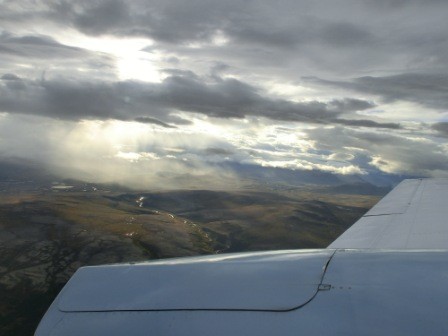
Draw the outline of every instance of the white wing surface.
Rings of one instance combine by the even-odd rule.
[[[350,228],[331,244],[328,248],[393,249],[448,249],[448,179],[414,179],[403,181]]]

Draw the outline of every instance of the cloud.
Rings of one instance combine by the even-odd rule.
[[[81,48],[74,47],[65,45],[58,42],[50,36],[42,35],[15,35],[4,30],[0,35],[0,46],[5,54],[10,54],[27,59],[57,59],[57,60],[69,58],[85,58],[93,55],[93,53]],[[106,55],[102,55],[103,59],[107,59]],[[98,52],[96,56],[101,56]]]
[[[333,46],[342,47],[351,47],[361,45],[368,47],[378,42],[373,34],[369,30],[362,28],[356,24],[345,22],[338,22],[334,23],[330,23],[323,28],[321,37],[324,42]]]
[[[414,102],[428,107],[445,111],[448,107],[448,97],[445,90],[448,86],[448,74],[444,73],[432,74],[434,73],[403,73],[403,74],[379,77],[369,76],[356,78],[349,81],[333,81],[314,78],[308,78],[309,81],[320,84],[348,89],[364,93],[373,94],[382,97],[385,102],[392,102],[402,100]]]
[[[341,127],[335,127],[331,128],[318,128],[306,131],[308,138],[316,144],[317,149],[327,150],[333,153],[342,153],[351,154],[355,157],[351,162],[359,164],[365,163],[360,168],[370,172],[375,168],[387,173],[408,174],[416,176],[446,176],[448,169],[448,149],[443,144],[422,137],[399,134],[384,133],[355,130]],[[370,158],[366,163],[364,159],[358,160],[358,156]]]
[[[149,124],[153,124],[161,126],[167,128],[176,128],[176,126],[170,125],[154,118],[146,117],[137,117],[139,118],[135,118],[134,120],[141,123]]]
[[[20,77],[14,74],[5,74],[0,77],[1,80],[7,80],[16,81],[20,80]]]
[[[355,156],[352,154],[344,153],[338,152],[340,153],[332,153],[332,154],[328,156],[328,160],[341,161],[349,161],[353,160]]]
[[[3,28],[0,32],[0,110],[15,122],[4,123],[2,149],[6,153],[22,152],[31,157],[40,155],[52,164],[66,160],[74,167],[99,174],[98,157],[102,158],[129,180],[154,164],[154,173],[148,181],[200,171],[213,172],[212,166],[225,160],[293,169],[313,169],[342,174],[359,174],[381,172],[429,175],[442,175],[447,168],[445,139],[447,132],[445,123],[427,124],[442,120],[441,114],[447,110],[448,21],[446,21],[447,1],[400,0],[284,1],[277,3],[266,0],[254,2],[239,0],[219,1],[201,0],[183,1],[143,0],[81,0],[76,2],[65,0],[0,2],[0,18]],[[141,130],[155,134],[147,137],[140,135],[131,141],[116,142],[124,129]],[[91,134],[115,128],[98,142],[89,140],[88,126],[98,124]],[[146,71],[152,71],[154,82],[143,82],[131,79],[139,75],[146,76]],[[33,134],[31,122],[26,130],[20,123],[27,118],[35,120],[38,130]],[[104,173],[112,180],[113,169]],[[205,136],[206,131],[213,134],[213,141]],[[396,109],[384,105],[393,102]],[[92,155],[82,152],[91,149]]]
[[[169,122],[176,122],[176,118],[170,119],[172,114],[176,111],[192,112],[218,118],[244,118],[248,116],[264,117],[272,120],[315,123],[330,123],[381,128],[398,128],[400,125],[387,123],[383,124],[367,120],[357,120],[337,119],[342,115],[371,108],[376,106],[370,102],[352,98],[336,99],[326,102],[315,101],[299,102],[269,98],[258,88],[232,78],[226,79],[216,77],[210,82],[191,74],[186,75],[172,75],[164,79],[162,83],[146,83],[134,81],[107,82],[103,81],[86,81],[57,79],[39,80],[21,80],[19,85],[12,85],[8,75],[0,84],[0,109],[5,112],[41,115],[70,120],[86,119],[103,119],[136,120],[140,122],[149,122],[167,127]]]
[[[122,29],[130,23],[131,18],[129,9],[124,1],[116,0],[112,0],[110,1],[95,1],[83,2],[79,9],[81,9],[76,13],[70,13],[73,17],[73,24],[88,34],[96,35],[106,32],[113,34],[114,32],[119,33],[118,27]]]
[[[234,152],[227,149],[221,148],[215,148],[209,147],[211,148],[207,148],[205,151],[207,155],[228,156],[234,154]]]
[[[189,134],[179,130],[155,129],[143,124],[117,121],[86,121],[78,122],[59,120],[43,117],[16,115],[2,115],[0,119],[0,160],[25,159],[40,164],[50,172],[64,178],[72,178],[97,183],[118,183],[136,189],[159,188],[163,189],[182,188],[198,188],[223,189],[232,188],[233,183],[238,183],[238,177],[234,173],[215,164],[215,160],[208,161],[203,159],[203,153],[209,148],[219,148],[224,145],[219,138],[202,134]]]
[[[93,77],[102,78],[109,77],[115,70],[114,58],[103,53],[65,45],[60,43],[50,36],[44,35],[17,35],[6,31],[0,32],[0,72],[14,73],[26,77],[40,77],[45,76],[45,73],[50,71],[54,76],[58,75],[64,77]]]
[[[429,64],[443,68],[447,57],[445,32],[448,25],[443,14],[446,9],[446,1],[396,1],[346,0],[339,3],[330,0],[316,2],[287,0],[278,5],[266,0],[254,2],[235,0],[220,2],[205,0],[183,1],[137,0],[132,2],[119,0],[59,1],[33,2],[23,1],[27,5],[17,6],[2,4],[0,18],[10,27],[52,22],[56,26],[70,26],[86,34],[93,36],[146,37],[162,45],[179,45],[204,44],[200,51],[205,51],[207,45],[221,46],[216,40],[223,39],[232,47],[232,52],[242,57],[258,61],[274,56],[269,63],[273,65],[281,59],[287,59],[276,68],[303,63],[303,71],[311,66],[335,73],[343,68],[362,71],[369,65],[383,70],[385,66],[405,68],[409,66],[423,68]]]
[[[431,126],[432,129],[437,131],[441,136],[448,137],[448,122],[439,122],[432,125]]]
[[[380,128],[399,129],[401,128],[400,124],[396,123],[379,123],[371,120],[359,119],[350,120],[344,119],[336,119],[332,121],[337,124],[345,125],[350,126],[359,126],[363,127]]]
[[[179,62],[175,65],[199,73],[213,63],[220,62],[226,64],[253,85],[263,86],[263,82],[273,78],[283,82],[297,82],[301,76],[340,79],[387,73],[423,72],[427,70],[444,71],[448,59],[447,38],[448,22],[443,14],[447,8],[443,1],[410,1],[397,7],[397,1],[382,1],[378,4],[370,0],[345,0],[338,4],[333,1],[282,1],[281,6],[266,0],[251,2],[241,0],[221,1],[200,0],[188,1],[137,0],[132,2],[116,0],[75,1],[57,0],[51,1],[20,1],[21,5],[0,4],[0,17],[6,28],[19,34],[28,34],[31,30],[57,37],[60,30],[66,33],[68,29],[95,38],[99,41],[113,37],[121,39],[146,38],[151,49]],[[4,71],[18,73],[10,68]]]

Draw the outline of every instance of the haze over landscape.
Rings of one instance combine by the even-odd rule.
[[[324,248],[405,177],[448,177],[448,2],[439,0],[241,1],[204,1],[112,0],[76,1],[0,1],[0,295],[0,335],[31,335],[42,314],[74,271],[80,266],[203,254],[291,248]]]

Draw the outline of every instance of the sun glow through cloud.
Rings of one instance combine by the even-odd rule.
[[[144,49],[152,46],[154,42],[148,39],[134,38],[90,37],[76,33],[71,34],[61,36],[60,41],[72,46],[106,54],[113,57],[115,61],[117,76],[120,80],[137,80],[147,82],[152,82],[156,83],[161,81],[161,77],[157,63],[161,61],[161,57],[156,50],[150,51],[144,51]]]

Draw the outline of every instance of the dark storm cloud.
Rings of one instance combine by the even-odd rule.
[[[235,40],[281,47],[288,47],[318,39],[333,44],[345,45],[359,42],[365,43],[371,40],[371,33],[358,25],[335,20],[321,20],[318,16],[307,14],[313,10],[320,11],[320,7],[298,1],[285,1],[273,7],[271,2],[263,1],[255,3],[238,0],[220,2],[207,0],[179,1],[143,0],[130,2],[119,0],[72,1],[50,1],[42,8],[33,11],[35,17],[42,17],[47,20],[68,23],[87,34],[94,35],[110,34],[121,36],[146,36],[162,42],[173,43],[210,40],[218,30]],[[33,13],[25,8],[19,11],[6,7],[2,11],[10,15],[1,17],[6,20],[29,19]],[[272,13],[273,9],[282,17],[274,19]]]
[[[448,122],[440,122],[433,124],[431,127],[432,129],[437,131],[441,136],[448,137]]]
[[[368,46],[373,44],[377,42],[375,36],[369,31],[354,24],[345,22],[339,22],[335,23],[330,23],[324,26],[322,30],[321,35],[322,40],[331,45],[338,47],[349,47],[359,45],[363,45]]]
[[[20,77],[16,76],[18,75],[12,74],[5,74],[0,77],[1,80],[10,80],[15,81],[20,80]]]
[[[247,116],[259,116],[281,121],[324,122],[329,121],[344,113],[368,109],[376,105],[369,102],[353,99],[346,99],[334,100],[326,103],[315,101],[299,103],[279,99],[275,100],[267,97],[255,87],[235,79],[229,78],[225,79],[217,78],[212,82],[207,83],[190,74],[189,76],[171,76],[165,79],[161,85],[155,86],[151,98],[165,106],[184,111],[200,113],[219,118],[243,118]]]
[[[0,53],[4,53],[31,59],[38,58],[49,59],[72,58],[89,56],[91,53],[83,49],[64,45],[58,42],[49,36],[39,35],[32,35],[18,36],[5,31],[0,34]]]
[[[134,119],[134,120],[141,123],[149,124],[153,124],[167,128],[176,128],[176,127],[163,122],[157,119],[149,117],[138,117]]]
[[[47,116],[63,119],[70,119],[75,120],[86,117],[107,118],[118,118],[126,103],[116,96],[113,87],[100,83],[95,84],[86,82],[53,80],[27,81],[21,80],[19,85],[10,81],[2,81],[0,84],[0,110],[4,112],[31,114]]]
[[[244,118],[248,116],[262,117],[282,121],[321,123],[329,124],[334,123],[370,127],[399,128],[394,124],[383,124],[365,120],[357,120],[337,119],[342,115],[364,110],[374,107],[373,103],[357,99],[335,99],[328,102],[311,101],[307,102],[295,102],[267,97],[259,89],[246,83],[233,79],[216,78],[208,82],[191,73],[184,73],[184,76],[175,75],[167,77],[161,84],[131,81],[115,82],[89,81],[75,81],[56,79],[33,81],[19,80],[14,81],[8,80],[14,75],[9,75],[0,83],[0,110],[10,112],[43,115],[58,118],[75,120],[85,118],[132,120],[169,127],[168,122],[176,123],[176,119],[170,119],[170,112],[181,111],[199,113],[218,118]]]
[[[350,126],[369,127],[374,128],[384,128],[395,129],[399,129],[402,127],[397,123],[379,123],[371,120],[359,119],[355,120],[341,119],[337,119],[333,121],[336,124],[338,124]]]
[[[385,102],[392,102],[402,100],[410,101],[424,105],[431,108],[440,109],[448,109],[448,74],[409,73],[397,75],[380,77],[375,77],[371,76],[356,78],[350,81],[332,81],[313,78],[307,78],[308,81],[330,86],[339,87],[365,93],[381,96]]]
[[[60,43],[51,37],[43,35],[17,35],[3,31],[0,35],[0,72],[12,72],[27,76],[42,77],[49,70],[54,74],[64,77],[70,77],[75,76],[82,77],[86,76],[91,77],[108,77],[115,69],[114,59],[110,56],[103,53],[91,51],[76,47],[68,46]]]
[[[340,110],[349,112],[350,111],[362,111],[376,106],[371,102],[359,99],[347,98],[346,98],[342,100],[333,100],[331,103],[335,108]]]
[[[374,7],[378,7],[382,9],[392,10],[396,9],[400,9],[407,6],[423,5],[432,4],[444,4],[447,2],[444,0],[368,0],[367,3],[372,6]]]
[[[209,155],[226,156],[228,156],[234,154],[234,152],[227,149],[221,148],[207,148],[205,151],[206,154]]]
[[[318,41],[338,47],[372,43],[375,41],[371,32],[357,24],[328,19],[324,20],[312,15],[305,15],[304,10],[311,6],[300,2],[286,1],[279,4],[274,8],[267,2],[253,3],[245,1],[228,1],[224,2],[208,1],[141,1],[127,2],[118,0],[108,1],[84,1],[79,3],[67,12],[68,3],[64,8],[65,14],[74,26],[85,33],[93,35],[110,34],[121,36],[146,36],[161,42],[174,43],[183,43],[195,41],[210,41],[216,33],[221,32],[235,41],[282,48],[291,48],[296,46]],[[274,21],[272,15],[272,10],[278,11],[282,18]]]
[[[360,44],[371,44],[376,40],[370,31],[354,23],[340,22],[333,20],[324,20],[311,15],[304,15],[303,10],[310,6],[309,5],[287,1],[280,4],[274,9],[271,4],[262,2],[258,4],[245,1],[228,1],[224,2],[208,1],[135,1],[131,3],[118,0],[109,1],[92,1],[77,3],[77,10],[71,9],[68,13],[70,20],[77,28],[85,33],[93,35],[110,34],[121,36],[146,36],[161,42],[172,43],[184,43],[196,41],[209,41],[219,32],[239,43],[243,42],[253,44],[282,48],[291,48],[301,45],[318,42],[339,47]],[[273,21],[271,10],[279,11],[282,19]],[[67,15],[67,5],[64,9]]]
[[[129,8],[124,1],[116,0],[112,0],[110,1],[92,1],[84,2],[79,14],[74,14],[73,17],[74,24],[79,28],[89,34],[95,35],[107,32],[113,33],[117,32],[118,34],[117,28],[121,29],[130,23],[131,20]]]
[[[172,43],[208,39],[221,24],[223,16],[229,11],[225,10],[232,7],[218,2],[212,3],[205,1],[192,1],[188,3],[172,1],[139,1],[127,2],[118,0],[102,1],[80,1],[76,3],[65,2],[63,7],[54,7],[55,11],[65,18],[78,29],[87,34],[94,35],[111,34],[119,36],[144,36],[153,38],[157,40]]]
[[[0,4],[0,19],[11,27],[48,22],[64,27],[70,26],[90,36],[148,37],[156,42],[152,47],[171,52],[173,57],[185,55],[194,52],[203,60],[209,57],[216,61],[222,61],[236,67],[264,67],[262,71],[289,76],[290,81],[304,75],[316,75],[324,78],[329,74],[336,74],[346,77],[358,76],[376,70],[418,69],[436,68],[444,69],[448,60],[447,36],[448,22],[445,15],[447,8],[446,1],[376,1],[368,0],[314,1],[286,0],[281,2],[232,0],[228,1],[197,0],[187,1],[141,0],[130,1],[116,0],[88,0],[76,1],[58,0],[41,2],[30,2],[23,6]],[[224,46],[212,45],[217,36],[224,37],[227,42]],[[199,43],[192,49],[190,43]]]

